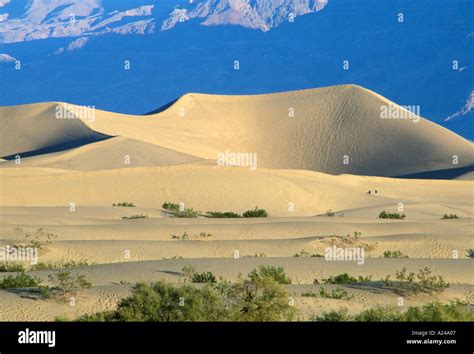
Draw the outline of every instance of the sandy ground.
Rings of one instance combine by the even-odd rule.
[[[313,280],[346,272],[354,276],[372,276],[374,282],[405,267],[411,272],[428,266],[452,285],[442,293],[413,295],[404,298],[404,306],[416,306],[435,300],[446,302],[471,296],[474,290],[473,262],[468,253],[474,246],[474,183],[469,173],[455,180],[426,180],[377,177],[452,168],[452,155],[459,156],[459,167],[471,165],[474,161],[472,144],[423,118],[417,123],[407,120],[380,120],[380,106],[390,101],[354,85],[273,95],[224,97],[192,94],[184,96],[166,111],[150,116],[136,117],[98,111],[93,122],[83,119],[56,119],[54,115],[59,104],[52,103],[0,108],[0,153],[7,161],[0,162],[0,247],[25,242],[25,235],[41,228],[58,236],[40,252],[39,262],[48,263],[83,261],[90,265],[71,269],[73,273],[84,274],[94,286],[78,295],[75,306],[50,300],[35,300],[24,290],[0,290],[0,321],[53,320],[60,315],[74,318],[83,314],[113,308],[136,282],[163,279],[178,283],[184,280],[182,268],[187,265],[233,280],[260,265],[283,266],[293,282],[287,288],[304,320],[326,310],[346,307],[353,313],[378,304],[397,305],[399,295],[382,288],[379,283],[342,285],[353,297],[350,301],[300,296],[303,292],[334,289],[334,285],[314,285]],[[248,219],[174,218],[160,207],[165,201],[180,202],[199,211],[244,211],[258,206],[267,210],[271,217]],[[328,261],[323,258],[294,256],[302,251],[322,255],[332,243],[342,247],[364,247],[364,263],[359,265],[352,261]],[[258,168],[217,166],[216,154],[226,151],[258,153]],[[407,214],[405,220],[381,220],[377,216],[382,210]],[[382,256],[388,250],[402,252],[410,258],[388,259]],[[54,270],[31,272],[46,282]],[[125,201],[133,202],[137,207],[115,207],[111,204]],[[144,213],[149,218],[128,220],[123,217]],[[443,214],[456,214],[460,219],[442,220]],[[341,157],[348,153],[351,163],[343,166]],[[288,108],[294,108],[295,116],[288,118]],[[15,154],[21,154],[21,163],[15,163]],[[188,240],[174,239],[186,233]],[[326,216],[331,209],[335,216]]]

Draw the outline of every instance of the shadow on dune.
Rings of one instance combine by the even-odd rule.
[[[446,169],[430,171],[410,174],[398,176],[394,178],[417,179],[436,179],[447,180],[456,178],[464,174],[474,171],[474,165],[463,167],[458,168]]]
[[[95,133],[89,137],[78,139],[73,140],[63,143],[55,145],[40,149],[25,152],[17,153],[10,155],[0,157],[8,161],[10,160],[14,160],[18,155],[22,158],[41,155],[46,154],[60,152],[92,143],[103,141],[115,137],[99,133]]]

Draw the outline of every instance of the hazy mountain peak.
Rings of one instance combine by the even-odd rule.
[[[195,18],[202,19],[201,25],[239,25],[247,28],[258,29],[264,31],[268,31],[286,21],[292,21],[295,17],[318,11],[324,8],[329,0],[275,0],[271,1],[265,0],[206,0],[204,1],[192,2],[187,7],[174,9],[171,13],[168,19],[163,22],[161,29],[168,30],[174,27],[177,23],[186,21]]]

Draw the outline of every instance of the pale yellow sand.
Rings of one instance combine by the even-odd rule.
[[[22,292],[0,290],[0,320],[50,320],[63,315],[73,318],[85,313],[113,308],[119,299],[129,294],[133,282],[165,279],[174,282],[183,281],[182,266],[193,265],[199,271],[209,271],[230,281],[262,264],[283,266],[294,282],[288,289],[304,319],[327,310],[346,306],[353,312],[379,304],[397,304],[399,295],[362,285],[344,286],[354,297],[351,301],[301,297],[301,292],[319,290],[312,280],[345,272],[355,276],[370,276],[378,280],[405,267],[411,272],[427,265],[453,285],[440,295],[420,295],[408,297],[404,305],[418,305],[435,300],[444,302],[466,296],[474,290],[473,262],[467,251],[474,248],[474,182],[466,177],[455,180],[407,180],[354,174],[395,176],[409,173],[467,166],[474,162],[472,143],[426,120],[385,120],[380,118],[380,107],[390,101],[358,86],[345,86],[270,95],[232,97],[191,94],[184,96],[165,112],[143,117],[96,111],[95,120],[56,119],[56,108],[64,104],[50,103],[0,108],[0,156],[8,156],[51,147],[74,141],[81,146],[57,152],[22,158],[20,164],[3,160],[0,169],[0,247],[25,242],[25,233],[42,228],[59,236],[40,253],[40,263],[86,261],[91,265],[71,270],[86,275],[94,287],[80,294],[74,307],[56,302],[24,298]],[[160,208],[165,201],[180,202],[199,211],[232,211],[241,213],[258,205],[270,213],[270,218],[248,219],[177,219]],[[332,242],[344,247],[365,247],[365,263],[329,262],[323,258],[293,257],[302,251],[322,255]],[[217,153],[226,152],[257,152],[259,167],[224,167],[216,165]],[[406,213],[406,220],[383,220],[376,218],[382,210]],[[410,259],[381,259],[386,250],[404,252]],[[112,207],[112,203],[131,201],[138,207]],[[56,271],[34,272],[45,281]],[[121,217],[148,214],[148,219],[125,220]],[[440,220],[444,214],[457,214],[461,219]],[[185,233],[189,235],[189,240],[172,239]],[[357,231],[361,233],[358,238],[343,239]],[[350,162],[347,166],[341,162],[346,153]],[[336,214],[332,217],[324,215],[329,208]],[[459,164],[453,165],[453,155],[457,155]],[[290,108],[294,109],[294,117],[287,116]],[[236,250],[240,259],[233,259]]]

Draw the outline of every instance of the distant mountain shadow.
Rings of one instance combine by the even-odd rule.
[[[458,168],[446,169],[430,171],[410,174],[398,176],[395,178],[418,179],[440,179],[447,180],[456,178],[466,173],[474,171],[474,165]]]
[[[100,133],[94,133],[94,135],[86,138],[78,139],[55,145],[40,149],[25,152],[17,153],[11,155],[0,157],[6,160],[14,160],[17,155],[18,155],[22,158],[52,153],[63,151],[82,146],[88,144],[102,141],[107,140],[114,137],[114,136],[105,135]]]

